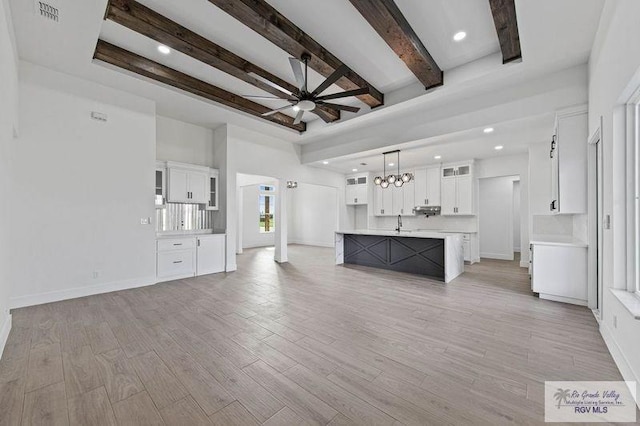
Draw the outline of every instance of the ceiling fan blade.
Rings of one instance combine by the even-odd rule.
[[[294,120],[293,124],[295,125],[299,124],[302,120],[302,118],[304,114],[304,110],[299,110]]]
[[[335,70],[331,75],[313,91],[313,96],[319,95],[343,76],[350,70],[345,64],[343,64]]]
[[[341,110],[355,113],[359,112],[360,108],[351,106],[332,103],[331,103],[320,101],[317,105],[321,105],[334,109]]]
[[[280,101],[284,100],[293,102],[298,100],[295,98],[283,98],[275,96],[271,96],[251,95],[239,95],[242,97],[248,99],[270,100],[280,100]]]
[[[305,86],[305,79],[302,67],[302,63],[296,58],[290,57],[289,59],[298,87],[302,91]]]
[[[352,90],[346,91],[333,94],[330,94],[318,97],[314,100],[319,101],[328,100],[341,98],[361,95],[366,94],[370,92],[369,88],[359,88]]]
[[[262,116],[269,116],[277,113],[282,111],[293,107],[293,105],[289,105],[275,109],[272,110],[262,114]]]
[[[336,120],[335,119],[325,111],[318,106],[316,108],[311,111],[311,112],[315,114],[323,120],[324,122],[329,123],[330,123]]]

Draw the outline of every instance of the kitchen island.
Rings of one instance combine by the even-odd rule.
[[[336,231],[335,236],[336,264],[353,264],[422,275],[448,283],[464,272],[463,238],[461,234],[423,231],[354,230],[352,231]]]

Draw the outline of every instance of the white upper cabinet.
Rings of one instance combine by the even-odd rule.
[[[474,204],[474,190],[473,167],[473,162],[443,166],[442,170],[441,191],[441,215],[475,215]]]
[[[413,180],[409,182],[404,184],[402,188],[403,196],[403,207],[401,210],[401,215],[413,215],[413,211],[416,206],[415,199],[415,184]]]
[[[168,177],[167,188],[167,201],[177,203],[188,203],[209,205],[210,201],[211,187],[211,169],[204,167],[179,163],[167,162]],[[217,178],[215,184],[217,185]]]
[[[167,196],[166,191],[166,166],[162,163],[158,162],[156,166],[155,177],[155,204],[156,208],[164,208],[165,206]]]
[[[368,186],[369,180],[368,175],[359,175],[355,176],[347,176],[345,184],[345,201],[347,205],[364,205],[368,204]]]
[[[377,185],[376,184],[374,191],[374,216],[389,216],[393,215],[393,196],[391,187],[385,189]]]
[[[415,189],[415,206],[440,206],[441,202],[440,191],[441,193],[441,173],[439,165],[438,167],[425,168],[416,170],[414,175]]]
[[[390,187],[385,190],[391,192],[392,204],[392,216],[403,215],[404,203],[404,186],[400,188],[390,186]]]
[[[581,214],[587,212],[587,161],[588,117],[586,107],[579,107],[559,112],[556,117],[556,125],[550,148],[550,155],[552,178],[550,211],[559,214]]]

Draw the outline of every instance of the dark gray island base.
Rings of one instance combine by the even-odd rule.
[[[352,264],[421,275],[441,281],[449,282],[463,272],[464,266],[461,237],[456,235],[427,232],[413,232],[401,233],[386,231],[347,231],[336,233],[336,263]]]

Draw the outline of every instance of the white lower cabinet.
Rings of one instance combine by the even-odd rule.
[[[157,255],[157,272],[158,278],[175,279],[193,276],[195,271],[194,252],[192,248],[187,250],[177,250],[158,252]]]
[[[197,241],[196,255],[197,259],[196,264],[196,275],[200,276],[201,275],[224,272],[225,268],[225,235],[217,235],[198,236]]]
[[[225,252],[226,236],[222,234],[210,234],[205,235],[157,239],[157,279],[160,282],[225,271]]]
[[[579,246],[549,245],[532,243],[531,271],[532,287],[533,292],[539,293],[540,298],[587,306],[587,248]]]

